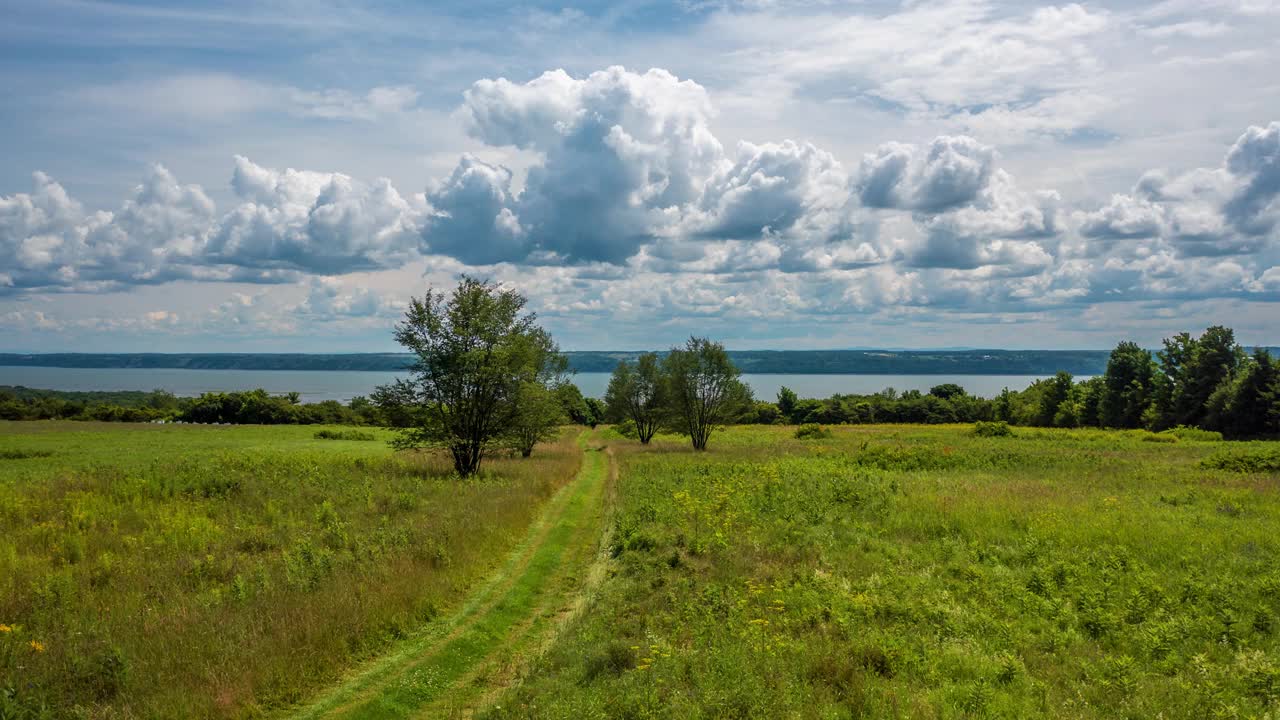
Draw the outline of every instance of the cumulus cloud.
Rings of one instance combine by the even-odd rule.
[[[36,172],[33,191],[0,198],[0,293],[40,289],[91,291],[185,279],[246,282],[277,282],[295,279],[297,273],[334,274],[397,266],[415,255],[426,203],[420,197],[405,199],[385,178],[366,185],[342,174],[268,169],[237,156],[231,185],[242,201],[225,214],[218,213],[213,202],[198,185],[182,185],[167,169],[156,164],[117,211],[88,211],[51,177]]]
[[[901,143],[887,143],[863,158],[857,181],[857,190],[861,202],[868,207],[903,209],[930,213],[944,210],[973,202],[988,184],[994,167],[995,150],[966,136],[936,138],[927,148]]]
[[[724,150],[707,125],[713,110],[703,87],[656,68],[640,75],[615,66],[576,80],[563,71],[549,72],[523,85],[502,79],[478,81],[466,94],[463,109],[471,134],[488,145],[511,146],[539,153],[543,160],[530,168],[522,191],[512,198],[503,172],[477,173],[473,162],[465,159],[453,176],[471,183],[465,191],[446,194],[451,232],[463,231],[456,218],[472,218],[468,233],[479,242],[564,260],[621,262],[680,220],[682,209],[698,199],[705,183],[724,163]],[[479,206],[461,207],[458,200],[473,198]],[[495,211],[493,198],[506,197],[506,203]],[[521,244],[511,243],[515,231],[525,236]],[[504,259],[525,259],[517,254]],[[487,180],[488,188],[475,184]]]
[[[474,136],[491,146],[512,146],[539,155],[517,192],[511,170],[465,156],[448,179],[434,186],[426,196],[433,212],[425,226],[424,247],[472,263],[520,262],[621,263],[637,257],[735,269],[769,263],[797,270],[878,262],[885,256],[873,241],[875,232],[858,213],[865,208],[936,214],[981,202],[996,170],[994,149],[966,136],[942,136],[923,146],[891,142],[865,158],[852,176],[834,155],[804,141],[740,142],[730,154],[709,129],[714,109],[703,87],[657,69],[641,74],[616,67],[579,79],[557,70],[520,85],[504,79],[478,81],[467,93],[461,112]],[[729,248],[742,251],[737,259],[713,257]]]
[[[342,275],[399,268],[416,259],[441,276],[476,267],[529,293],[534,305],[556,317],[721,317],[752,321],[804,316],[826,322],[851,313],[909,313],[924,308],[957,312],[1047,312],[1103,302],[1273,297],[1279,290],[1280,123],[1248,128],[1229,149],[1219,167],[1145,173],[1131,189],[1096,207],[1073,205],[1051,190],[1021,187],[1001,165],[995,148],[966,135],[947,135],[912,143],[885,143],[846,166],[836,155],[811,143],[791,140],[740,142],[727,149],[710,130],[715,111],[705,88],[659,69],[638,73],[614,67],[580,78],[555,70],[525,83],[484,79],[468,90],[459,114],[490,160],[515,147],[533,161],[524,174],[474,155],[463,155],[451,172],[413,196],[400,193],[388,180],[361,181],[340,173],[270,168],[236,156],[230,183],[236,199],[221,212],[199,186],[183,184],[157,165],[114,212],[88,212],[51,178],[37,174],[33,191],[0,198],[0,294],[53,290],[98,291],[179,279],[251,282],[305,281],[296,299],[267,304],[260,294],[238,293],[194,322],[208,328],[270,327],[292,333],[305,323],[330,322],[353,327],[384,323],[401,311],[384,287]],[[410,92],[367,101],[395,106],[414,101]],[[158,315],[141,319],[158,326],[174,321]],[[1081,21],[1080,10],[1072,9],[1060,21]],[[23,315],[23,327],[36,328],[39,320]]]
[[[198,186],[179,184],[170,172],[157,164],[117,212],[87,212],[54,180],[41,172],[34,175],[34,191],[0,198],[0,263],[4,268],[0,291],[47,287],[94,289],[114,287],[121,284],[148,284],[190,275],[183,267],[197,260],[214,215],[214,205]]]
[[[1081,216],[1080,231],[1084,237],[1104,242],[1123,240],[1148,240],[1166,245],[1182,257],[1248,255],[1275,245],[1280,208],[1280,121],[1263,126],[1251,126],[1236,140],[1219,168],[1199,168],[1171,177],[1157,170],[1144,175],[1129,193],[1114,195],[1107,205]],[[1150,249],[1144,244],[1130,249],[1141,253]]]
[[[342,318],[367,318],[381,316],[394,316],[403,311],[403,304],[388,300],[375,290],[365,287],[348,288],[337,278],[313,278],[310,282],[307,297],[294,308],[295,312],[318,320],[330,320]]]
[[[421,208],[402,197],[386,178],[366,185],[342,174],[263,168],[237,155],[232,185],[243,202],[224,217],[209,243],[206,256],[210,261],[240,267],[295,270],[325,274],[336,274],[396,265],[408,258],[418,243]]]

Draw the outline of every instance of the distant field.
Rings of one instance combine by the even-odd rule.
[[[573,476],[582,457],[572,434],[528,460],[498,460],[479,481],[463,484],[445,478],[451,468],[445,460],[389,451],[384,430],[330,428],[339,439],[318,439],[316,426],[162,426],[83,423],[0,422],[0,718],[70,716],[119,718],[248,716],[305,699],[363,659],[380,654],[455,603],[513,547],[546,499]]]
[[[786,428],[738,428],[713,438],[710,453],[700,456],[672,437],[647,450],[628,440],[610,443],[622,466],[614,541],[615,573],[583,616],[487,717],[572,718],[1107,717],[1148,718],[1275,717],[1280,694],[1280,474],[1209,471],[1198,464],[1228,444],[1118,432],[1018,430],[1015,437],[978,438],[962,427],[876,426],[836,429],[833,439],[800,441]],[[1233,454],[1267,450],[1258,444],[1230,446]]]

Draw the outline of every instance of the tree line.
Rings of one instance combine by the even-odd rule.
[[[1219,431],[1231,439],[1280,435],[1280,362],[1262,348],[1248,354],[1228,327],[1214,326],[1198,338],[1184,332],[1165,340],[1157,353],[1123,341],[1109,355],[1105,373],[1078,383],[1067,371],[1035,382],[1021,392],[1006,389],[995,398],[976,398],[954,383],[938,384],[928,392],[887,390],[869,395],[835,394],[825,399],[801,398],[784,386],[774,402],[756,400],[723,345],[697,336],[663,354],[647,353],[616,364],[603,401],[585,397],[570,380],[567,358],[531,312],[525,312],[526,299],[516,291],[465,275],[450,295],[431,291],[412,302],[394,337],[415,358],[406,377],[344,405],[335,401],[302,405],[296,393],[275,397],[262,390],[205,394],[195,398],[177,398],[168,393],[63,393],[0,387],[0,419],[175,420],[188,422],[272,424],[295,423],[362,424],[400,428],[394,444],[400,448],[435,447],[449,451],[459,476],[474,476],[487,454],[504,449],[528,456],[566,422],[593,426],[606,420],[646,444],[661,430],[685,435],[696,450],[705,450],[716,427],[731,424],[955,423],[1000,420],[1016,425],[1165,429],[1187,426]]]

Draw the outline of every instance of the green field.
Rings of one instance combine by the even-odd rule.
[[[1244,474],[1202,469],[1198,462],[1226,445],[1222,442],[1148,441],[1149,433],[1017,429],[1015,437],[976,438],[964,427],[879,426],[835,429],[833,440],[795,441],[789,428],[737,428],[713,439],[711,452],[697,455],[673,437],[649,449],[617,441],[621,472],[614,546],[615,574],[586,614],[487,716],[580,718],[1101,717],[1148,718],[1275,717],[1280,696],[1280,473]]]
[[[441,457],[390,451],[380,430],[375,441],[316,439],[316,426],[177,426],[31,422],[0,425],[0,717],[231,717],[260,715],[307,699],[364,659],[378,656],[430,624],[459,601],[521,541],[542,505],[574,476],[581,459],[574,432],[529,460],[499,459],[489,464],[483,477],[464,484],[450,478],[451,464]]]
[[[384,431],[361,428],[376,439],[319,439],[316,427],[182,426],[0,422],[0,717],[448,717],[613,718],[1276,717],[1280,700],[1280,474],[1265,462],[1202,462],[1208,458],[1275,455],[1280,443],[1229,443],[1140,432],[1016,429],[1012,437],[975,437],[970,426],[835,426],[832,436],[799,441],[790,427],[737,427],[714,435],[708,453],[689,451],[687,440],[661,435],[647,448],[607,430],[570,430],[529,459],[499,458],[475,481],[450,480],[448,460],[426,453],[392,453]]]

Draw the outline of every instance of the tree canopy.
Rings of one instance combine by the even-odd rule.
[[[550,335],[536,324],[536,315],[523,312],[527,300],[514,290],[465,275],[450,296],[429,290],[423,298],[412,298],[404,320],[395,327],[395,340],[416,356],[407,378],[379,388],[373,397],[379,405],[398,412],[408,408],[413,423],[402,429],[395,443],[399,447],[445,447],[451,452],[457,473],[465,478],[477,473],[484,455],[500,443],[510,443],[513,432],[526,432],[531,416],[522,414],[521,397],[531,398],[531,385],[549,386],[559,381],[567,365]]]

